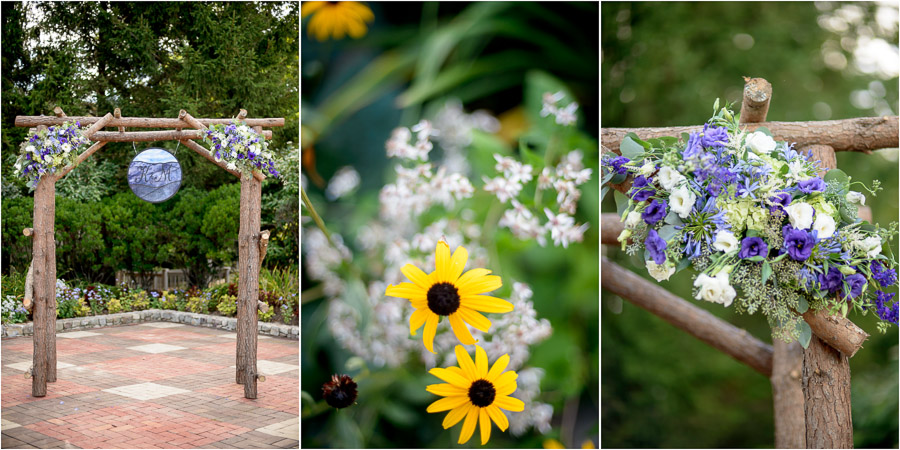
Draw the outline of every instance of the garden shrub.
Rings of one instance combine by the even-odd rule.
[[[217,306],[217,310],[222,314],[230,317],[235,315],[237,308],[236,303],[237,299],[236,296],[230,295],[226,295],[221,298]]]
[[[209,312],[207,299],[202,296],[195,296],[189,298],[187,302],[187,308],[193,313],[197,313],[208,314]]]
[[[123,309],[122,303],[118,298],[113,298],[108,301],[107,305],[108,311],[111,314],[120,313]]]
[[[266,312],[259,311],[258,315],[258,319],[261,321],[266,322],[270,322],[275,313],[275,309],[274,309],[270,307]]]

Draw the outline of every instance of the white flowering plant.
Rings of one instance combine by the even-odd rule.
[[[897,258],[882,252],[883,244],[897,235],[896,221],[886,229],[859,219],[857,210],[865,201],[865,194],[850,189],[857,184],[845,172],[833,168],[820,177],[821,163],[810,153],[796,151],[793,144],[776,140],[764,126],[749,132],[727,106],[719,110],[717,100],[713,116],[700,132],[645,140],[629,132],[620,145],[621,155],[608,153],[601,159],[603,196],[611,186],[632,179],[627,195],[615,192],[618,212],[625,226],[618,238],[627,254],[642,254],[649,274],[660,282],[689,267],[696,269],[694,297],[752,314],[759,309],[767,316],[775,337],[808,345],[812,330],[799,316],[810,309],[845,315],[852,311],[877,314],[880,332],[898,321],[898,303],[888,289],[897,283]],[[873,196],[881,189],[876,179],[872,189],[861,186]]]
[[[263,135],[247,125],[242,121],[235,120],[228,124],[213,124],[202,133],[203,139],[209,146],[209,152],[217,162],[225,162],[229,170],[237,170],[248,174],[254,170],[257,170],[268,176],[278,177],[279,173],[276,167],[273,155],[268,149],[268,145]]]
[[[51,174],[62,168],[72,164],[77,160],[78,155],[89,147],[91,141],[85,137],[79,122],[66,122],[60,125],[40,129],[27,140],[20,145],[20,154],[17,159],[15,165],[16,174],[20,177],[27,179],[27,186],[31,189],[35,188],[41,176],[45,174]]]

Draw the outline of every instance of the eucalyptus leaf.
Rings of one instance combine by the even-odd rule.
[[[609,191],[610,189],[608,185],[603,185],[603,187],[601,189],[600,201],[602,202],[606,195]]]
[[[805,297],[801,296],[798,303],[798,311],[801,315],[802,314],[806,313],[809,309],[808,302]]]
[[[650,149],[652,147],[650,143],[644,140],[643,140],[633,132],[626,133],[626,137],[630,137],[634,142],[640,145],[644,148],[646,149]]]
[[[765,285],[767,281],[772,274],[773,272],[771,266],[768,261],[764,261],[763,263],[761,272],[762,284]]]
[[[848,175],[840,169],[831,169],[826,172],[823,179],[826,183],[836,183],[840,185],[845,188],[849,188],[849,184],[850,180]]]
[[[756,132],[761,132],[771,137],[773,136],[772,132],[766,127],[762,126],[755,129]]]
[[[765,259],[763,256],[759,255],[758,256],[754,256],[745,260],[749,261],[754,262],[759,262],[764,260]]]
[[[645,150],[643,146],[634,141],[630,136],[626,136],[620,144],[620,148],[622,155],[626,157],[631,160],[634,160],[641,157],[644,153]]]
[[[620,184],[626,180],[627,176],[627,174],[620,174],[616,173],[609,181],[609,183],[614,184]]]
[[[799,341],[801,345],[804,349],[808,348],[812,336],[812,332],[810,327],[804,320],[800,320],[799,324],[800,330],[800,334]]]
[[[629,203],[629,199],[625,195],[618,191],[614,191],[614,196],[616,203],[618,216],[619,215],[621,218]]]
[[[687,257],[683,257],[678,263],[676,267],[676,273],[681,271],[688,267],[691,263],[690,259]]]
[[[673,225],[667,225],[662,227],[659,231],[659,236],[664,240],[668,242],[673,238],[678,231]]]
[[[664,221],[666,224],[678,226],[683,225],[683,221],[681,219],[678,215],[678,214],[673,211],[670,211],[667,215]]]

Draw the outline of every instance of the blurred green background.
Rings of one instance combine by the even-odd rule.
[[[378,189],[395,178],[393,167],[400,162],[385,157],[385,144],[395,126],[410,126],[436,112],[450,98],[460,99],[466,112],[483,109],[500,119],[500,138],[480,133],[466,153],[474,172],[469,178],[479,191],[484,183],[480,174],[494,176],[494,152],[522,159],[517,140],[522,131],[534,124],[544,86],[538,81],[551,79],[565,87],[579,104],[577,138],[585,156],[584,165],[594,169],[592,180],[583,186],[576,221],[591,223],[583,241],[566,249],[518,241],[505,229],[496,230],[496,244],[504,286],[496,295],[507,298],[514,278],[531,284],[537,317],[551,320],[553,336],[534,347],[527,366],[544,368],[540,401],[554,405],[552,428],[545,436],[533,430],[518,438],[494,428],[487,448],[539,448],[550,438],[578,447],[588,438],[597,446],[599,400],[598,305],[598,208],[597,159],[599,51],[597,29],[598,5],[594,3],[530,2],[419,2],[368,3],[376,18],[363,38],[320,42],[307,37],[308,17],[301,24],[301,74],[303,170],[309,181],[306,191],[327,225],[357,254],[362,253],[357,240],[361,227],[378,215]],[[306,397],[303,406],[303,446],[350,447],[457,447],[458,428],[442,430],[442,414],[426,414],[425,409],[432,399],[423,389],[434,381],[420,361],[413,361],[399,368],[374,370],[361,385],[359,404],[340,411],[331,410],[306,418]],[[304,268],[302,282],[302,390],[319,402],[322,384],[334,373],[353,373],[346,366],[352,354],[339,346],[324,322],[329,301],[313,293],[321,289]],[[358,190],[346,199],[326,201],[323,184],[345,165],[353,166],[362,177]],[[472,209],[481,213],[496,199],[483,195]],[[436,144],[431,161],[438,161],[442,151]],[[477,437],[463,447],[481,447]]]
[[[767,78],[774,87],[767,121],[806,121],[898,114],[898,15],[896,3],[843,2],[789,3],[613,3],[601,4],[601,103],[603,127],[645,127],[701,124],[708,119],[714,99],[740,103],[744,76]],[[766,378],[621,298],[602,290],[601,305],[601,434],[603,447],[773,447],[774,437],[771,386]],[[850,318],[873,336],[851,360],[854,439],[856,447],[898,447],[898,334],[896,326],[883,336],[875,331],[876,318],[870,315]],[[838,167],[869,186],[874,178],[882,181],[884,189],[877,197],[866,196],[875,221],[885,226],[898,218],[898,149],[886,149],[870,155],[838,153]],[[772,342],[763,316],[742,316],[718,305],[690,301],[767,342]],[[642,264],[615,248],[603,246],[601,254],[652,281]],[[661,285],[685,299],[690,299],[691,275],[685,270]],[[616,212],[611,195],[602,203],[601,212]],[[896,256],[898,241],[889,244]]]

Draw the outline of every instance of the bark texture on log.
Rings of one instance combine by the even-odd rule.
[[[55,210],[55,188],[56,176],[45,173],[36,186],[34,197],[33,273],[34,279],[33,350],[33,368],[32,395],[36,397],[47,396],[47,382],[56,381],[55,364],[56,269],[54,232]]]
[[[612,213],[603,213],[601,216],[600,232],[601,236],[601,244],[610,245],[619,245],[617,238],[624,229],[624,225],[620,220],[618,214]]]
[[[848,358],[820,340],[814,335],[811,339],[809,346],[804,352],[802,381],[805,403],[806,433],[806,448],[853,448],[853,437],[851,404],[850,368]]]
[[[752,78],[744,77],[745,83],[743,94],[743,99],[740,112],[740,123],[757,123],[765,121],[772,95],[772,86],[768,81],[762,78]]]
[[[91,136],[91,140],[95,141],[118,142],[144,142],[169,140],[202,139],[201,132],[197,130],[165,130],[161,131],[120,132],[106,132],[98,131]],[[266,140],[272,139],[272,130],[264,130],[262,133]],[[183,125],[187,128],[187,123]]]
[[[853,357],[870,335],[864,331],[847,318],[839,315],[832,315],[823,310],[815,311],[810,310],[803,314],[803,318],[810,326],[812,332],[829,345],[840,351],[848,357]]]
[[[261,184],[259,180],[246,176],[241,179],[240,225],[239,232],[239,271],[236,360],[236,382],[244,385],[244,398],[257,399],[257,308],[259,296],[259,285],[260,255],[259,250],[261,215]]]
[[[868,117],[838,120],[802,122],[765,122],[745,125],[750,132],[762,126],[767,127],[773,134],[776,140],[784,140],[800,147],[813,144],[823,144],[832,146],[837,151],[854,151],[863,152],[885,148],[892,148],[900,146],[898,142],[898,116],[886,116],[882,117]],[[679,137],[683,133],[702,131],[703,125],[691,126],[653,128],[601,128],[601,143],[613,152],[619,153],[619,145],[627,132],[633,132],[643,139],[671,136]]]
[[[806,448],[806,426],[804,416],[804,397],[801,382],[803,350],[798,342],[786,343],[778,339],[774,339],[773,346],[773,370],[770,378],[773,394],[775,430],[775,448]]]
[[[184,140],[179,141],[212,163],[218,166],[224,170],[241,179],[241,172],[236,170],[229,169],[224,161],[216,161],[206,148],[192,140]],[[258,171],[254,170],[253,173],[253,177],[262,182],[266,177]]]
[[[179,127],[188,128],[189,125],[178,119],[166,118],[125,117],[115,118],[106,125],[113,127],[148,128],[174,128]],[[89,125],[98,121],[101,117],[83,116],[76,116],[61,118],[50,116],[16,116],[15,121],[15,127],[28,127],[60,125],[66,121],[77,121],[84,125]],[[243,121],[249,126],[276,127],[284,127],[285,118],[250,118]],[[230,124],[233,119],[196,119],[206,126],[213,124]]]
[[[827,312],[821,309],[808,319],[804,316],[813,332],[809,345],[804,351],[802,384],[805,402],[806,440],[807,448],[853,448],[853,435],[851,409],[850,370],[848,356],[822,341],[819,337],[827,339],[838,346],[843,346],[842,342],[852,346],[852,336],[867,335],[845,318],[826,318]],[[833,150],[827,146],[812,146],[813,157],[822,161],[822,169],[820,175],[837,166]],[[830,332],[823,331],[821,327],[830,324],[835,325],[843,321],[845,326],[833,327]],[[846,332],[855,328],[859,332]]]
[[[727,323],[708,312],[678,297],[659,286],[646,280],[606,258],[602,258],[601,269],[601,284],[603,288],[626,299],[706,343],[750,367],[766,377],[770,377],[772,373],[772,347],[760,341],[744,330]]]

